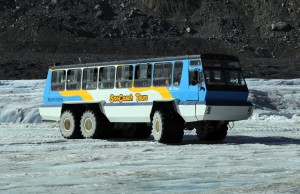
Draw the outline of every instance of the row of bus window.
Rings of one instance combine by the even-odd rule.
[[[74,69],[66,70],[57,70],[52,72],[52,76],[51,89],[52,91],[75,90],[83,89],[86,90],[104,89],[119,88],[144,87],[148,87],[152,85],[157,87],[174,85],[175,87],[180,85],[183,63],[180,61],[174,63],[174,69],[172,63],[157,63],[154,65],[154,69],[152,72],[153,65],[151,64],[126,65],[122,66],[112,66],[96,68]],[[153,84],[152,81],[152,76],[153,78]]]

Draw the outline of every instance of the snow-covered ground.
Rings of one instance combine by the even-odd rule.
[[[42,103],[42,96],[44,80],[30,81],[26,80],[12,81],[0,81],[0,193],[300,193],[300,79],[288,80],[270,80],[248,79],[247,83],[251,92],[249,99],[254,103],[256,108],[253,115],[249,120],[232,123],[226,139],[222,144],[212,144],[198,141],[194,131],[186,131],[182,145],[166,145],[157,143],[153,139],[128,141],[123,139],[101,140],[67,140],[61,137],[57,123],[42,123],[37,109]]]

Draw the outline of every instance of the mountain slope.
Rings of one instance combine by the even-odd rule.
[[[79,62],[79,56],[85,62],[103,61],[117,59],[128,59],[152,56],[159,56],[202,53],[207,52],[233,54],[246,59],[247,66],[261,64],[265,66],[272,62],[267,62],[252,63],[251,58],[300,58],[300,36],[300,5],[299,1],[293,0],[276,1],[242,0],[233,1],[207,0],[198,1],[194,0],[167,0],[163,1],[155,0],[86,0],[82,1],[76,0],[32,0],[16,1],[0,0],[0,66],[14,70],[19,66],[30,65],[34,67],[44,63],[43,71],[50,65],[57,61],[66,64]],[[4,73],[0,75],[0,79],[11,79]],[[263,75],[263,72],[259,72],[255,75]],[[21,78],[28,78],[23,74]],[[36,74],[29,78],[35,78]]]

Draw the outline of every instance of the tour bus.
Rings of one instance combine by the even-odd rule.
[[[185,130],[195,130],[199,139],[211,141],[222,141],[227,136],[228,122],[248,119],[252,115],[253,105],[247,101],[249,92],[244,78],[238,58],[233,56],[216,54],[203,54],[199,55],[181,56],[108,62],[55,66],[49,68],[43,97],[44,103],[39,109],[43,120],[59,121],[60,129],[62,136],[69,139],[78,138],[97,138],[104,139],[109,138],[116,134],[122,135],[127,138],[147,138],[152,134],[154,140],[163,143],[181,143]]]

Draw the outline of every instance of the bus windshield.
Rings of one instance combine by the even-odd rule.
[[[215,88],[221,88],[219,89],[226,87],[226,88],[231,87],[229,88],[236,87],[246,87],[246,84],[244,78],[242,74],[240,65],[238,61],[220,60],[212,59],[214,60],[207,59],[203,59],[202,61],[205,79],[205,82],[208,87]]]

